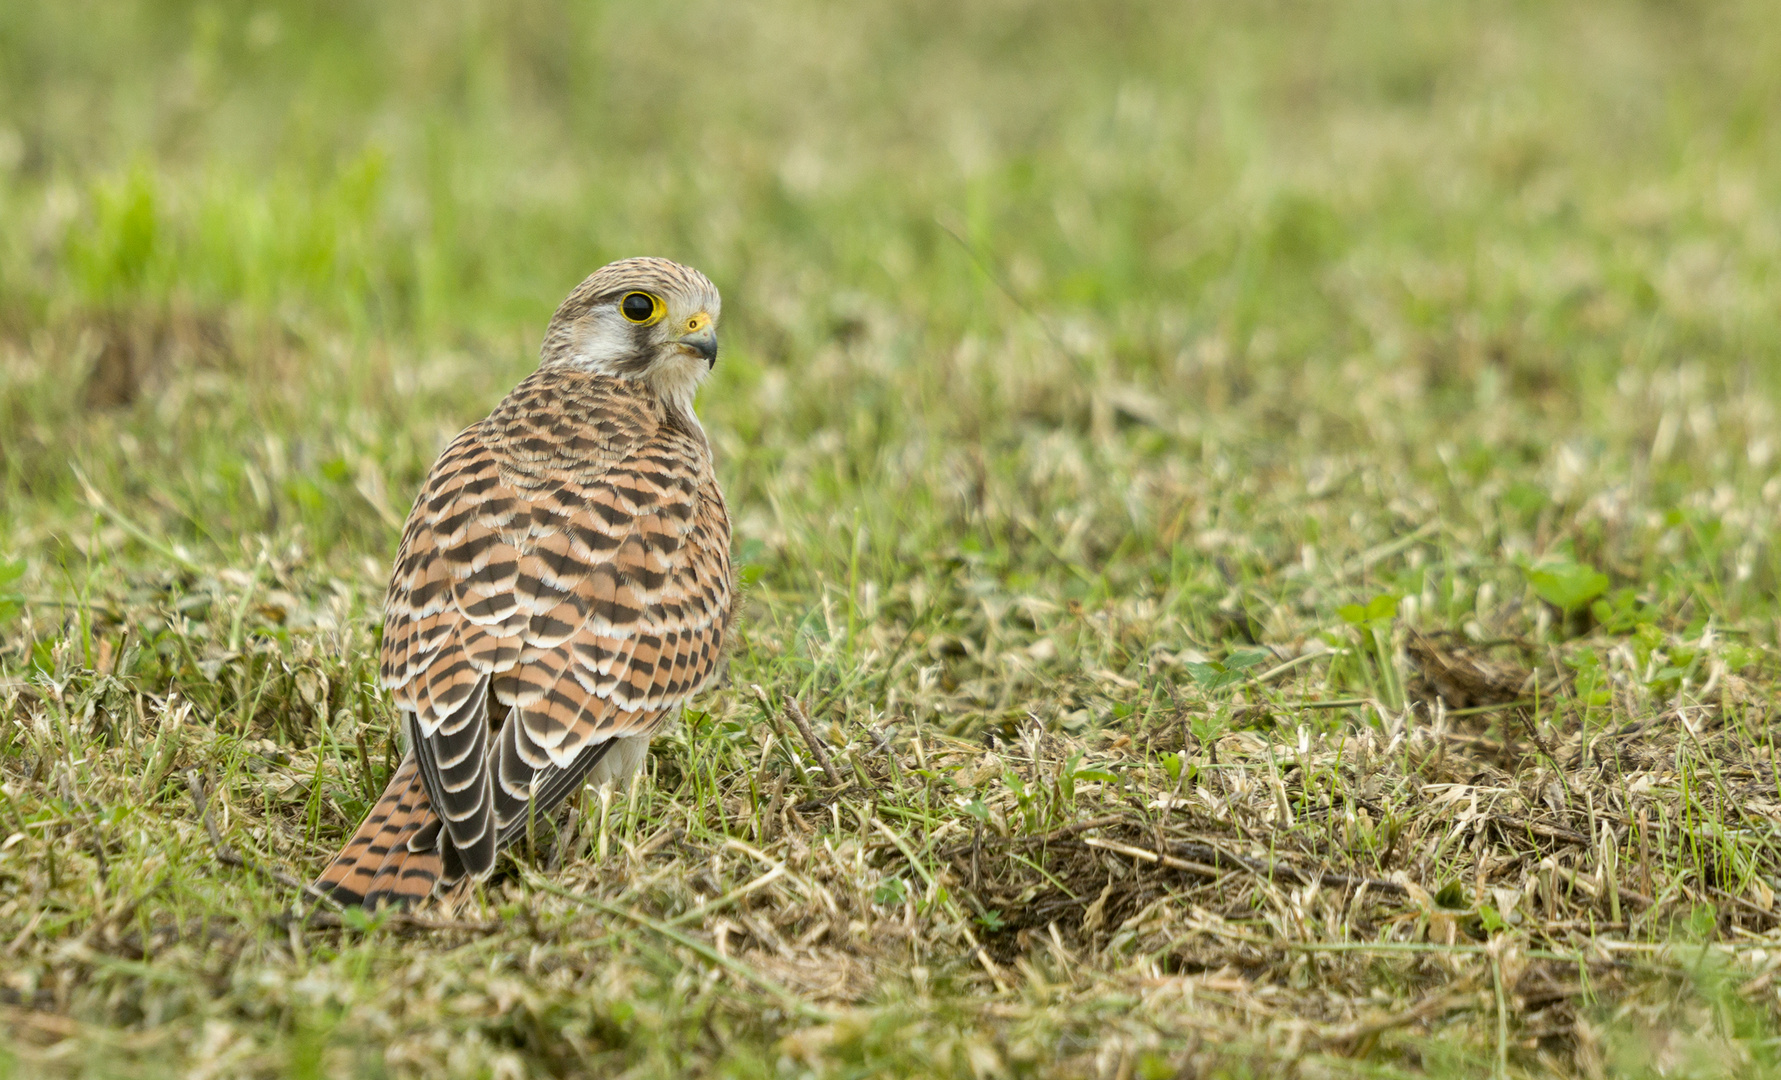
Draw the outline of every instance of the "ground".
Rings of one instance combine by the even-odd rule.
[[[0,7],[0,1076],[728,1076],[1771,1075],[1781,1064],[1781,777],[1775,759],[1781,500],[1781,26],[1766,3],[990,3],[676,0],[665,5],[133,3]],[[390,705],[375,684],[379,601],[407,504],[435,454],[529,370],[548,313],[582,276],[610,258],[648,252],[696,264],[724,290],[723,355],[699,402],[734,514],[743,600],[725,679],[658,740],[645,777],[545,822],[465,904],[369,917],[313,903],[301,890],[353,827],[395,762]]]

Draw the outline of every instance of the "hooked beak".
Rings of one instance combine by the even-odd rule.
[[[686,333],[679,338],[679,344],[695,352],[706,360],[709,368],[714,367],[718,353],[718,342],[715,327],[711,322],[706,321],[697,329]]]

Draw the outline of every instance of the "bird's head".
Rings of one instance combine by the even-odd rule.
[[[541,352],[541,366],[557,366],[648,381],[662,396],[687,406],[698,383],[714,366],[718,355],[717,326],[722,304],[716,287],[698,271],[662,258],[642,257],[620,260],[601,268],[581,283],[558,308],[547,330]]]

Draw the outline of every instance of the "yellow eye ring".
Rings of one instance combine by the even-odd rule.
[[[627,321],[640,325],[649,325],[660,320],[666,314],[666,307],[661,299],[651,294],[640,291],[634,291],[623,296],[619,302],[619,311]]]

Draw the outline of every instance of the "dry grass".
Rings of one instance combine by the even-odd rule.
[[[145,610],[140,600],[91,596],[93,660],[71,639],[47,671],[6,690],[9,823],[5,1012],[20,1064],[93,1061],[151,1069],[171,1051],[206,1076],[279,1071],[546,1069],[767,1069],[1158,1074],[1231,1067],[1487,1069],[1621,1072],[1644,1056],[1664,1068],[1727,1054],[1760,1069],[1774,972],[1775,824],[1781,809],[1767,704],[1704,643],[1650,633],[1606,653],[1603,702],[1586,709],[1577,658],[1600,640],[1481,647],[1404,628],[1351,627],[1344,641],[1238,654],[1228,677],[1196,658],[1159,656],[1148,688],[1105,671],[1082,682],[1133,706],[1125,721],[1071,736],[1028,718],[965,740],[899,713],[854,703],[845,684],[798,700],[734,683],[658,747],[649,775],[633,791],[595,794],[542,833],[465,909],[367,920],[306,901],[295,887],[338,843],[390,769],[360,621],[286,640],[254,633],[228,649],[232,627],[325,620],[291,601],[291,569],[269,561],[257,576],[221,574],[209,623],[181,623],[174,657],[156,620],[98,614]],[[1405,706],[1395,709],[1332,674],[1372,654],[1402,682]],[[1650,670],[1705,655],[1668,695],[1647,693]],[[157,664],[185,672],[164,695],[143,688]],[[807,707],[822,754],[798,730]],[[926,702],[941,713],[952,696],[935,685]]]

